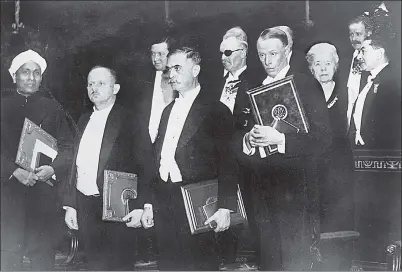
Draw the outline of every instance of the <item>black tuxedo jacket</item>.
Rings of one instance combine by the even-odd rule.
[[[144,127],[148,128],[149,123],[151,114],[153,96],[156,71],[153,67],[149,67],[139,74],[137,77],[138,79],[135,85],[136,93],[136,97],[131,101],[129,106],[142,121]],[[167,80],[166,76],[162,74],[163,80]]]
[[[242,153],[242,138],[245,135],[240,135],[241,138],[236,137],[236,148],[240,153],[242,158],[246,160],[251,160],[253,167],[257,166],[260,170],[265,169],[269,171],[277,167],[281,168],[286,167],[291,163],[295,167],[305,168],[305,165],[309,163],[310,158],[320,156],[331,143],[332,139],[327,107],[324,95],[318,82],[312,77],[302,73],[294,72],[290,69],[286,76],[293,75],[296,87],[309,124],[310,133],[285,134],[285,154],[276,154],[268,156],[264,159],[260,158],[259,151],[250,157]],[[269,162],[271,167],[267,168],[265,164]]]
[[[184,125],[178,144],[175,155],[175,159],[183,178],[183,184],[191,183],[218,178],[219,182],[219,207],[236,210],[236,195],[238,176],[238,166],[235,156],[231,150],[229,145],[233,130],[233,120],[230,111],[226,106],[219,102],[210,101],[202,88],[201,89],[190,110]],[[157,170],[159,168],[162,148],[169,118],[172,108],[175,102],[174,101],[166,107],[162,115],[159,132],[158,136],[154,144]],[[158,182],[164,182],[159,179],[154,179],[152,190],[158,187]]]
[[[104,170],[110,170],[134,173],[138,174],[138,202],[138,207],[143,205],[141,196],[144,186],[148,186],[149,181],[152,175],[151,173],[154,169],[152,157],[152,147],[148,133],[142,129],[138,119],[134,118],[131,113],[115,103],[107,119],[100,152],[97,179],[97,183],[99,191],[102,197],[103,192]],[[91,111],[82,115],[78,121],[79,135],[75,140],[74,159],[71,169],[71,173],[67,190],[65,190],[63,206],[76,207],[77,196],[77,192],[76,188],[77,178],[76,160],[81,139],[90,118]]]
[[[278,154],[269,155],[265,158],[261,158],[258,149],[253,156],[249,156],[243,153],[243,135],[237,135],[234,139],[234,143],[241,164],[246,166],[254,172],[253,185],[253,191],[258,197],[253,198],[256,202],[255,207],[260,207],[266,197],[278,205],[293,206],[295,210],[306,206],[311,211],[317,211],[318,207],[318,203],[316,198],[318,190],[317,163],[319,159],[331,143],[332,139],[327,107],[323,93],[318,82],[311,77],[298,73],[293,73],[290,69],[286,76],[293,74],[296,87],[308,121],[310,130],[307,134],[298,133],[298,134],[285,133],[285,154],[276,153]],[[260,213],[260,220],[265,220],[269,213]],[[307,204],[302,204],[303,199],[310,199]],[[273,205],[270,201],[269,205]]]
[[[141,74],[142,75],[137,76],[138,79],[135,85],[136,93],[136,97],[131,101],[131,106],[134,110],[142,122],[146,123],[146,127],[148,127],[150,116],[152,104],[153,92],[156,70],[151,67],[147,67]]]
[[[377,75],[372,86],[367,95],[364,104],[362,116],[361,131],[361,135],[365,144],[356,146],[353,139],[352,144],[353,148],[362,149],[376,149],[399,150],[401,149],[401,86],[394,74],[392,65],[389,64]],[[375,94],[374,89],[377,89]]]
[[[233,87],[238,88],[233,112],[234,122],[236,132],[238,130],[247,132],[252,128],[253,122],[253,118],[249,106],[249,100],[248,96],[246,92],[254,87],[258,86],[258,82],[254,72],[253,73],[249,67],[239,75],[239,82]],[[212,90],[211,95],[212,100],[219,101],[222,94],[226,79],[222,77],[219,83],[215,84],[216,87]]]
[[[309,259],[309,249],[312,244],[312,239],[314,230],[319,234],[319,203],[318,170],[318,161],[331,142],[331,132],[325,99],[318,82],[312,77],[299,73],[294,73],[290,70],[286,76],[293,74],[296,87],[308,121],[310,130],[307,134],[285,134],[285,154],[277,154],[269,155],[265,158],[261,158],[258,149],[253,156],[248,156],[242,152],[244,134],[236,137],[235,142],[241,164],[248,168],[253,174],[250,181],[255,221],[268,233],[261,236],[261,244],[269,244],[273,247],[271,265],[275,269],[282,267],[285,271],[291,267],[304,267],[303,260]],[[291,250],[295,248],[299,249],[297,251]],[[266,256],[271,256],[269,251]]]

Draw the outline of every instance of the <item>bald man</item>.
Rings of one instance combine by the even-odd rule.
[[[55,247],[58,240],[56,234],[58,215],[61,208],[58,204],[58,195],[59,183],[66,179],[69,166],[72,156],[71,152],[72,144],[72,133],[68,124],[65,113],[56,101],[43,97],[39,89],[43,74],[47,67],[46,60],[36,52],[31,49],[18,54],[13,60],[9,72],[16,86],[14,91],[10,96],[1,99],[1,253],[1,270],[22,270],[23,256],[30,258],[31,270],[54,270]],[[29,171],[22,168],[15,163],[20,137],[25,118],[30,120],[57,139],[58,145],[58,156],[50,163],[39,167],[33,171]],[[56,179],[51,178],[55,175]]]

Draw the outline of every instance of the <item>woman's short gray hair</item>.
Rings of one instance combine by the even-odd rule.
[[[336,47],[334,45],[327,43],[320,43],[313,45],[309,50],[306,55],[306,59],[309,65],[310,69],[311,69],[316,55],[321,53],[324,52],[331,54],[335,64],[335,70],[339,69],[338,68],[339,60],[339,56],[338,56]]]

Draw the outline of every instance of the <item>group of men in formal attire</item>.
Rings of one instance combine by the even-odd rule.
[[[33,270],[52,270],[54,265],[54,245],[51,238],[52,228],[57,222],[46,220],[60,209],[65,209],[65,222],[69,228],[79,231],[88,270],[131,270],[136,240],[145,237],[155,238],[159,270],[218,270],[222,259],[234,262],[240,227],[230,225],[230,214],[237,209],[237,184],[243,193],[250,227],[255,237],[260,270],[308,270],[314,260],[313,244],[320,231],[320,189],[322,160],[333,142],[333,124],[328,110],[338,101],[348,103],[337,108],[340,116],[345,116],[344,129],[337,137],[350,138],[350,146],[366,148],[397,148],[398,131],[386,133],[400,118],[400,84],[386,72],[391,66],[386,47],[381,39],[372,36],[364,21],[357,19],[349,24],[350,40],[360,61],[360,70],[351,63],[349,81],[335,83],[346,88],[340,96],[348,97],[331,102],[320,79],[328,74],[313,70],[320,65],[313,61],[309,69],[301,70],[304,64],[294,62],[299,56],[292,56],[293,37],[292,30],[286,26],[271,27],[262,31],[256,42],[258,56],[266,77],[261,79],[247,65],[248,52],[252,48],[242,27],[233,27],[224,34],[219,48],[224,71],[218,83],[205,86],[199,79],[200,70],[204,69],[200,53],[194,47],[174,46],[171,36],[164,38],[150,46],[153,71],[143,76],[136,86],[137,101],[128,109],[116,103],[120,87],[116,73],[111,67],[93,66],[87,75],[87,94],[94,106],[92,112],[84,113],[78,120],[75,138],[61,107],[53,100],[40,96],[39,87],[47,63],[36,51],[28,50],[15,57],[9,70],[17,89],[12,96],[2,99],[1,132],[2,270],[20,270],[24,254],[30,258]],[[309,133],[282,133],[272,127],[256,124],[246,90],[280,80],[292,76],[309,125]],[[14,163],[24,118],[28,118],[58,140],[58,155],[50,165],[42,166],[32,172],[20,168]],[[130,202],[131,212],[124,217],[125,223],[106,222],[102,220],[104,169],[138,174],[138,198]],[[218,178],[218,209],[204,224],[215,222],[214,231],[191,235],[180,186]],[[268,155],[264,150],[269,145],[278,145],[278,154]],[[371,72],[367,84],[360,81],[362,71]],[[55,175],[54,187],[44,183]],[[147,240],[136,244],[145,248]]]

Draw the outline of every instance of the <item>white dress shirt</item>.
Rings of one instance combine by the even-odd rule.
[[[229,74],[226,79],[226,80],[220,99],[220,101],[228,107],[231,111],[233,113],[236,98],[237,94],[237,88],[233,89],[233,86],[238,83],[236,82],[232,83],[231,81],[239,81],[239,77],[242,72],[246,70],[247,66],[248,65],[246,65],[236,71],[233,75],[228,71],[224,69],[224,76],[225,76],[229,73]]]
[[[101,110],[96,110],[95,106],[93,112],[84,131],[80,142],[76,160],[77,174],[77,190],[78,190],[85,195],[90,195],[99,194],[99,190],[97,184],[97,178],[99,158],[106,122],[109,114],[114,104]]]
[[[265,80],[262,83],[262,85],[266,85],[278,80],[285,78],[290,68],[289,64],[283,68],[274,78],[267,76]],[[243,152],[246,154],[250,156],[254,154],[255,152],[255,147],[251,147],[251,149],[247,148],[245,136],[244,136],[243,141]],[[278,145],[278,152],[281,153],[285,153],[285,143]],[[267,156],[265,151],[263,147],[259,147],[259,150],[261,158],[265,158]]]
[[[156,75],[155,77],[153,94],[151,110],[149,124],[149,134],[151,138],[152,143],[155,141],[158,131],[161,116],[166,105],[162,88],[161,86],[162,82],[162,71],[156,71]]]
[[[359,52],[358,50],[355,50],[353,54],[352,61],[350,66],[350,70],[347,84],[348,92],[348,98],[347,119],[347,125],[349,129],[351,117],[354,106],[354,105],[359,94],[360,88],[361,73],[357,72],[358,73],[353,73],[353,63]]]
[[[175,156],[177,145],[190,109],[193,103],[200,91],[200,84],[197,87],[191,90],[186,91],[184,98],[179,92],[179,97],[175,99],[175,102],[172,108],[169,118],[162,148],[161,153],[161,157],[159,170],[160,176],[162,180],[167,181],[170,175],[171,182],[181,182],[182,178],[180,170],[175,160]]]
[[[361,135],[361,126],[362,116],[364,105],[365,100],[367,95],[371,88],[373,83],[373,79],[388,65],[388,62],[381,65],[372,70],[369,76],[368,75],[367,83],[363,89],[358,96],[357,100],[356,101],[356,106],[353,115],[353,120],[355,123],[356,130],[355,143],[356,145],[360,144],[361,145],[365,145],[364,140]]]

